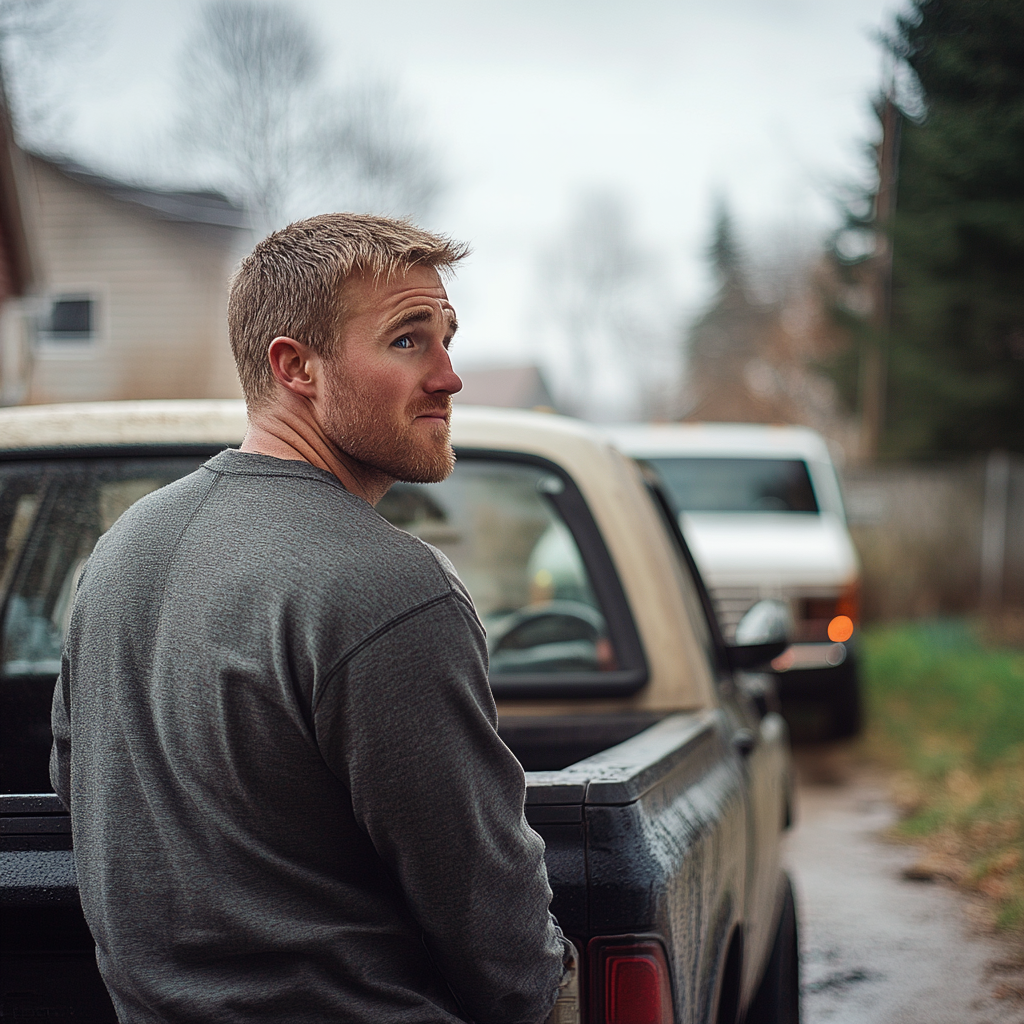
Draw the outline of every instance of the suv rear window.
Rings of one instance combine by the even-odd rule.
[[[642,460],[654,469],[663,482],[678,509],[685,512],[786,512],[815,513],[819,511],[806,463],[798,459],[683,457],[656,457]]]

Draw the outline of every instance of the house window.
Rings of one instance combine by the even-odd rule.
[[[64,342],[79,343],[93,341],[95,326],[94,300],[87,296],[75,295],[65,295],[53,298],[40,323],[40,339],[49,342]]]

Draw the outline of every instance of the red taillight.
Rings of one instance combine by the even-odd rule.
[[[610,957],[606,963],[606,976],[605,1019],[608,1024],[659,1024],[662,1018],[661,987],[657,968],[653,962],[641,957],[620,957]]]
[[[662,945],[656,941],[638,941],[627,944],[613,943],[606,939],[594,939],[590,945],[593,995],[601,1007],[594,1019],[604,1024],[671,1024],[674,1019],[669,974]]]

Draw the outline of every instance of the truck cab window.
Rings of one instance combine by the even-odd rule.
[[[56,459],[45,462],[14,462],[0,467],[0,610],[0,728],[2,735],[0,787],[4,793],[49,792],[48,763],[50,742],[49,709],[54,682],[60,670],[61,649],[79,576],[96,541],[134,500],[198,467],[202,458],[127,459]]]
[[[576,538],[550,499],[564,486],[560,478],[536,465],[478,458],[460,460],[454,474],[442,483],[428,485],[396,484],[377,506],[379,512],[397,526],[438,547],[450,559],[469,590],[488,633],[491,675],[497,681],[504,675],[610,672],[620,668],[615,647]]]

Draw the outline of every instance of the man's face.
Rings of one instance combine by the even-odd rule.
[[[435,482],[446,478],[455,466],[450,441],[451,395],[462,389],[461,379],[453,372],[447,350],[458,324],[437,271],[426,267],[414,267],[385,281],[362,276],[348,280],[343,294],[348,312],[335,353],[324,362],[327,388],[324,400],[323,428],[333,445],[354,460],[397,481]]]

